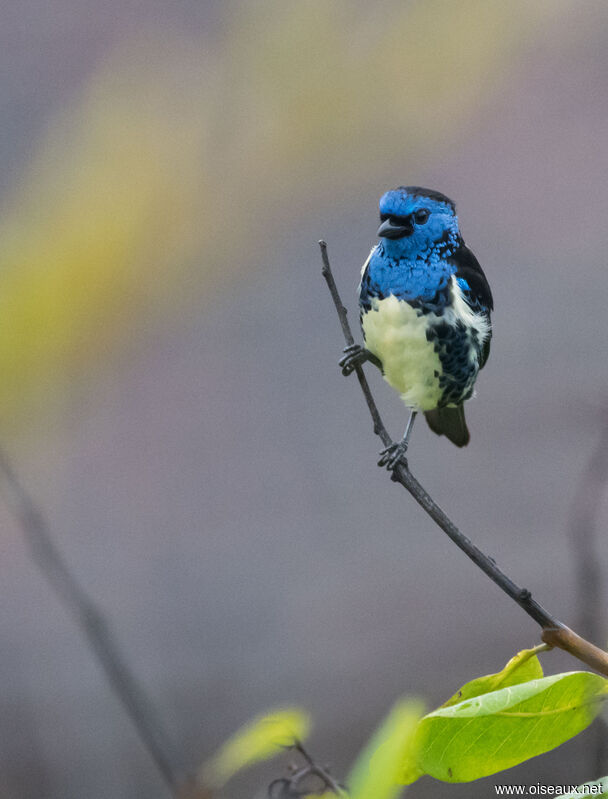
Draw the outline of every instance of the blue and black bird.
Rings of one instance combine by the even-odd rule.
[[[388,191],[380,198],[380,241],[372,250],[363,267],[358,292],[365,347],[354,345],[347,347],[340,363],[343,373],[348,375],[364,361],[370,361],[380,368],[387,382],[398,391],[411,412],[403,439],[382,452],[379,465],[393,469],[405,453],[416,414],[422,410],[431,429],[461,447],[470,441],[462,404],[472,396],[478,372],[486,362],[490,351],[492,296],[488,282],[475,256],[465,245],[461,235],[454,202],[440,192],[409,185]]]

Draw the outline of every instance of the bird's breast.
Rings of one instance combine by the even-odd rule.
[[[388,383],[400,393],[405,403],[410,407],[422,410],[437,408],[443,392],[440,382],[442,365],[434,344],[427,336],[430,327],[437,318],[435,314],[424,313],[421,308],[415,308],[406,301],[391,295],[382,299],[374,298],[369,311],[362,316],[362,326],[367,348],[382,361],[384,376]]]
[[[457,281],[452,277],[449,286],[449,301],[445,307],[416,305],[392,295],[382,298],[372,298],[368,310],[362,314],[362,326],[367,348],[382,361],[385,380],[400,393],[406,405],[423,411],[446,405],[458,405],[471,396],[479,368],[481,350],[490,333],[489,319],[485,314],[474,312],[465,301]]]

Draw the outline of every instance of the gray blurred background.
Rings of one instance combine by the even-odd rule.
[[[599,436],[608,395],[606,352],[606,274],[608,10],[602,0],[346,2],[182,2],[5,0],[1,5],[0,272],[0,427],[3,445],[45,514],[67,562],[109,619],[124,652],[176,742],[183,769],[191,771],[251,715],[285,703],[304,705],[315,718],[310,750],[341,776],[395,699],[410,694],[437,705],[473,676],[497,670],[519,649],[539,643],[538,628],[460,553],[375,463],[378,447],[357,381],[343,379],[337,366],[343,338],[320,269],[317,239],[327,239],[335,276],[354,321],[358,271],[375,239],[378,197],[390,186],[421,183],[455,198],[464,236],[485,269],[495,297],[493,352],[467,411],[472,443],[462,452],[419,425],[411,447],[411,469],[458,525],[511,576],[565,623],[577,624],[574,558],[567,531],[575,488]],[[6,506],[0,505],[0,794],[4,797],[63,799],[167,796],[166,790],[81,635],[28,555],[21,531]],[[593,778],[589,730],[554,753],[472,785],[450,786],[424,779],[407,790],[411,797],[490,797],[495,782],[575,783]],[[285,759],[244,774],[225,793],[235,799],[250,797],[283,772]],[[371,382],[388,427],[397,437],[407,416],[397,396],[373,373]],[[579,667],[571,657],[550,652],[542,658],[547,673]],[[599,517],[598,558],[606,569],[606,505]]]

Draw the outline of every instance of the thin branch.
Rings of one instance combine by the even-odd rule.
[[[346,792],[341,784],[336,781],[326,767],[321,767],[316,763],[300,741],[296,741],[293,747],[303,758],[306,762],[311,773],[319,777],[332,792],[340,796],[346,796]]]
[[[542,627],[542,639],[546,644],[563,649],[603,675],[608,676],[608,654],[573,631],[553,616],[534,600],[529,590],[520,587],[498,568],[494,560],[485,554],[462,533],[443,511],[413,475],[406,464],[400,464],[392,471],[392,479],[405,487],[418,503],[436,523],[463,552],[494,582]],[[319,241],[323,264],[322,273],[327,283],[337,312],[347,345],[355,342],[348,322],[346,310],[343,305],[333,277],[327,253],[327,244],[323,241]],[[381,439],[385,447],[393,443],[382,421],[362,368],[358,366],[355,370],[374,424],[374,431]]]
[[[317,764],[300,741],[296,741],[292,745],[284,747],[298,752],[306,764],[302,767],[292,766],[292,776],[288,778],[281,778],[273,781],[268,789],[268,799],[300,799],[306,796],[317,795],[320,791],[313,791],[309,785],[311,777],[318,780],[324,794],[327,790],[341,797],[348,797],[347,793],[343,786],[332,776],[328,769]]]
[[[84,634],[90,647],[101,666],[113,691],[131,719],[140,739],[150,755],[165,783],[173,795],[178,790],[178,779],[172,747],[141,686],[128,666],[101,613],[73,575],[53,542],[44,516],[15,473],[5,452],[0,449],[0,474],[3,478],[7,500],[20,524],[34,560],[62,602],[72,615]]]
[[[322,273],[328,285],[340,322],[347,346],[353,345],[354,340],[347,317],[347,310],[342,303],[332,273],[327,253],[327,244],[323,241],[319,241],[323,263]],[[392,443],[390,436],[385,428],[374,400],[366,377],[361,366],[357,366],[355,370],[369,410],[372,418],[374,433],[380,437],[386,448]]]

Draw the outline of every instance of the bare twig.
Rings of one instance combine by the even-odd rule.
[[[321,766],[316,763],[300,741],[296,742],[286,748],[297,751],[306,763],[303,767],[292,767],[292,776],[288,778],[281,778],[273,781],[269,787],[268,792],[269,799],[297,799],[320,792],[312,790],[309,784],[311,777],[318,780],[321,789],[324,793],[328,790],[340,797],[347,797],[348,795],[342,785],[336,781],[327,768]]]
[[[113,691],[130,717],[139,736],[172,794],[177,793],[178,779],[172,747],[141,686],[124,660],[103,616],[71,572],[53,542],[44,516],[15,473],[5,452],[0,449],[0,474],[3,479],[7,499],[21,526],[34,560],[62,602],[70,612],[85,635],[90,647],[101,666]]]
[[[608,654],[573,631],[553,616],[532,598],[530,591],[517,585],[484,553],[463,534],[442,510],[412,474],[407,465],[401,463],[392,471],[392,479],[405,487],[418,503],[436,523],[469,558],[529,615],[542,627],[542,640],[549,645],[563,649],[603,675],[608,676]],[[326,281],[336,308],[347,345],[353,344],[354,340],[332,273],[327,253],[327,244],[323,241],[319,241],[323,263],[322,273]],[[362,368],[358,366],[355,370],[374,424],[374,431],[381,439],[385,447],[393,443],[382,421]]]

